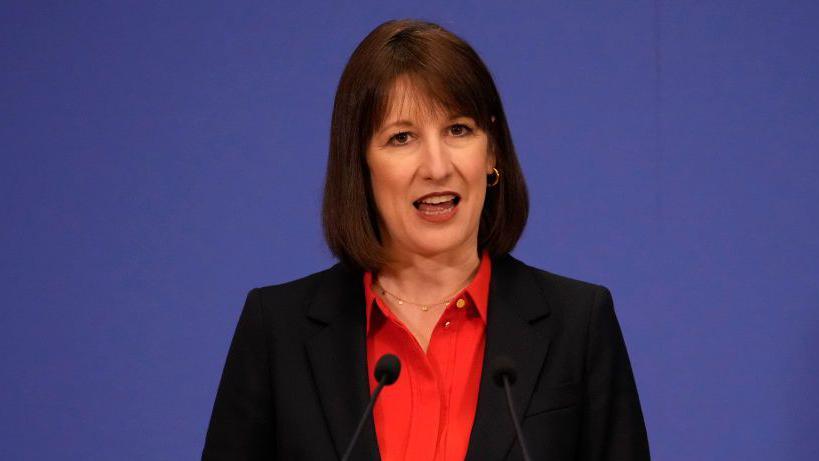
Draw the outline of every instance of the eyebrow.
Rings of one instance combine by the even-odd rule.
[[[382,129],[381,128],[378,132],[379,135],[383,133],[389,129],[395,127],[410,127],[414,126],[413,122],[406,120],[399,120],[384,126]],[[459,118],[472,118],[465,115],[453,115],[446,120],[450,122]]]
[[[393,127],[409,127],[413,126],[413,122],[406,120],[399,120],[397,121],[392,123],[388,125],[385,125],[380,131],[379,129],[379,134],[384,132]]]

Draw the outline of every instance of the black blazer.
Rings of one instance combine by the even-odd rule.
[[[254,289],[250,292],[237,325],[218,390],[202,456],[206,460],[336,460],[343,453],[368,402],[369,390],[366,363],[364,297],[361,275],[338,266],[286,284]],[[646,431],[630,363],[608,290],[604,287],[574,280],[530,267],[509,255],[494,259],[490,287],[484,364],[501,354],[511,357],[517,366],[517,381],[512,390],[530,453],[535,460],[649,460]],[[502,389],[493,384],[485,365],[466,459],[472,461],[522,460]],[[354,460],[379,460],[379,455],[372,417],[353,451]]]

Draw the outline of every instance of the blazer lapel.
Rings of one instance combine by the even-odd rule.
[[[329,428],[339,459],[344,452],[352,437],[359,420],[365,409],[370,397],[367,369],[364,298],[361,275],[354,272],[349,272],[338,264],[328,271],[312,303],[308,308],[308,317],[317,323],[320,329],[307,343],[307,352],[321,403]],[[371,416],[355,446],[351,458],[355,460],[380,460],[373,421]]]
[[[487,318],[486,345],[477,408],[466,459],[470,461],[487,460],[496,461],[504,459],[515,439],[514,426],[510,418],[504,391],[493,382],[490,367],[496,357],[506,356],[513,360],[517,373],[517,381],[512,387],[513,401],[519,418],[523,417],[547,354],[550,340],[547,334],[545,319],[550,311],[548,304],[529,267],[507,254],[493,262]]]

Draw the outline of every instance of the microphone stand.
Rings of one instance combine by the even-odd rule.
[[[354,446],[361,433],[366,422],[371,414],[376,400],[384,386],[390,385],[396,382],[400,374],[401,365],[400,360],[395,354],[384,354],[376,363],[373,375],[378,383],[374,390],[364,413],[361,418],[353,436],[342,458],[342,461],[347,461],[351,454]]]
[[[505,390],[506,398],[510,415],[515,427],[516,435],[522,451],[524,461],[531,461],[531,457],[529,454],[524,441],[520,424],[515,412],[512,398],[511,387],[508,374],[506,373],[502,373],[503,386]]]
[[[372,396],[358,425],[351,440],[351,442],[343,456],[341,461],[347,461],[351,454],[355,443],[359,437],[362,430],[369,416],[372,412],[372,409],[379,394],[385,385],[389,376],[383,375],[374,390]]]

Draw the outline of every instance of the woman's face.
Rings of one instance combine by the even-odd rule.
[[[488,174],[492,172],[494,157],[490,154],[487,134],[478,128],[474,120],[468,117],[438,113],[432,109],[406,79],[399,79],[392,89],[391,106],[381,127],[377,129],[370,141],[366,154],[376,206],[378,211],[382,240],[388,254],[414,254],[430,256],[451,252],[476,251],[479,222],[485,198]]]

